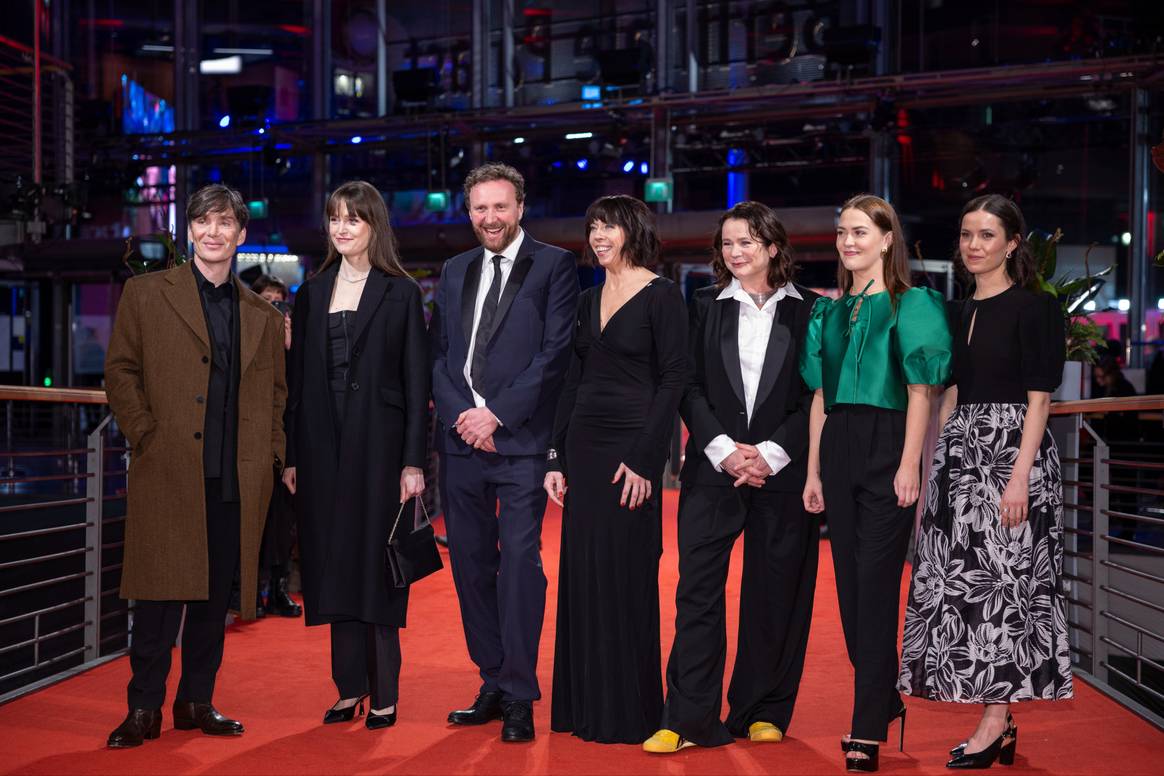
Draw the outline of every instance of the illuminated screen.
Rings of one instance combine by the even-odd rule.
[[[122,128],[124,134],[151,133],[166,133],[174,131],[174,109],[164,100],[147,91],[138,83],[123,74],[121,78],[122,90]]]

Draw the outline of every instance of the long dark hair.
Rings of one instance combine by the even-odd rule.
[[[596,221],[618,226],[624,231],[625,239],[621,254],[622,260],[632,267],[652,267],[658,263],[661,247],[661,243],[656,230],[654,214],[641,200],[625,195],[602,196],[593,202],[587,209],[585,216],[586,240],[585,258],[592,264],[597,261],[589,244],[589,233],[591,225]]]
[[[1005,268],[1008,276],[1016,285],[1031,290],[1039,290],[1036,259],[1026,239],[1027,230],[1024,217],[1020,209],[1011,199],[999,194],[988,194],[974,198],[965,205],[959,217],[959,229],[965,216],[971,212],[984,211],[998,218],[1004,228],[1006,240],[1017,240],[1016,248],[1008,254]],[[960,274],[970,283],[974,282],[973,276],[966,268],[961,256],[960,248],[956,247],[954,258],[955,264]]]
[[[892,233],[891,243],[883,258],[883,270],[884,282],[890,296],[891,303],[895,305],[899,297],[911,287],[908,254],[903,231],[897,214],[892,205],[882,198],[872,194],[865,193],[853,196],[842,205],[840,212],[851,209],[855,209],[867,215],[877,228],[884,233]],[[843,295],[850,293],[853,285],[853,273],[844,267],[843,262],[838,261],[838,285]]]
[[[391,226],[387,208],[379,191],[369,183],[357,180],[344,183],[332,192],[326,204],[324,216],[324,228],[328,238],[328,250],[326,258],[319,271],[321,272],[341,259],[328,231],[328,222],[333,217],[338,217],[341,203],[345,205],[349,214],[354,214],[370,226],[368,253],[370,264],[390,276],[409,277],[400,260],[397,242]]]
[[[749,234],[767,250],[771,245],[777,248],[776,256],[770,259],[767,275],[767,284],[773,289],[778,289],[793,280],[795,268],[786,229],[772,208],[759,202],[745,201],[737,204],[721,215],[713,239],[713,255],[710,265],[716,277],[716,285],[721,289],[727,286],[733,278],[724,261],[722,254],[722,235],[724,222],[733,219],[742,221],[747,224]]]

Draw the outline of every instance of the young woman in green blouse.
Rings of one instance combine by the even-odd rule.
[[[849,658],[855,669],[855,690],[851,732],[841,740],[848,771],[877,771],[879,743],[886,739],[889,723],[899,716],[904,727],[905,709],[896,688],[899,591],[915,504],[919,496],[921,454],[930,412],[931,387],[945,383],[950,370],[951,342],[942,297],[930,289],[910,288],[907,250],[899,220],[890,204],[878,197],[862,193],[843,204],[836,231],[840,299],[820,298],[814,306],[801,356],[801,375],[815,393],[810,416],[810,447],[804,501],[808,512],[827,512],[841,617]]]

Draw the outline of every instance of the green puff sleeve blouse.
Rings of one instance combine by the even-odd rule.
[[[860,404],[905,411],[908,403],[907,385],[942,385],[948,380],[951,368],[951,339],[943,299],[936,291],[923,288],[909,288],[893,306],[887,291],[871,294],[848,295],[839,299],[819,298],[813,307],[800,360],[801,375],[811,390],[823,389],[826,412],[838,404]],[[854,317],[854,309],[860,299],[864,299]]]

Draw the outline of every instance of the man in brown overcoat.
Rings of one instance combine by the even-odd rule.
[[[128,687],[129,716],[108,738],[110,748],[133,747],[158,736],[172,647],[182,626],[182,673],[173,708],[174,726],[214,735],[241,735],[243,725],[218,713],[210,701],[221,660],[228,600],[236,568],[241,572],[243,617],[254,617],[258,556],[275,470],[281,467],[285,443],[282,420],[286,397],[282,315],[230,273],[234,252],[245,238],[248,212],[241,195],[224,185],[209,185],[191,195],[186,212],[194,258],[180,267],[129,279],[121,296],[108,350],[105,373],[108,402],[133,451],[128,476],[128,500],[121,596],[135,601],[130,657],[133,675]]]

